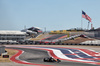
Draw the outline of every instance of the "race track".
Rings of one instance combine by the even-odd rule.
[[[95,65],[93,64],[84,63],[80,62],[75,62],[64,60],[60,60],[63,62],[58,63],[44,62],[43,63],[43,58],[51,56],[48,52],[47,50],[42,50],[44,49],[40,50],[42,49],[37,49],[36,46],[33,50],[32,46],[27,46],[29,47],[23,46],[25,47],[21,46],[16,46],[18,47],[15,46],[10,47],[12,46],[8,47],[10,48],[13,49],[11,48],[16,49],[24,51],[24,52],[20,55],[18,60],[30,63],[34,63],[32,64],[38,65],[39,63],[39,66],[45,66],[43,65],[47,66],[51,65],[49,66],[100,66],[96,64]],[[37,47],[40,48],[42,47]],[[43,46],[42,48],[44,48]],[[47,48],[47,47],[46,46],[46,48]],[[49,48],[50,48],[50,47],[49,46]],[[54,48],[54,47],[53,46],[53,48]]]

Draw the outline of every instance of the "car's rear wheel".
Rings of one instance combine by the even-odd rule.
[[[57,60],[58,63],[62,61],[58,59]]]

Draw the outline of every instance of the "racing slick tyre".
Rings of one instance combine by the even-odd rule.
[[[57,60],[58,63],[62,61],[58,59]]]
[[[43,60],[44,62],[48,62],[49,58],[44,58]]]

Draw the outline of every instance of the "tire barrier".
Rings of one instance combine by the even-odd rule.
[[[57,42],[53,43],[43,43],[42,41],[42,43],[38,41],[35,42],[35,41],[32,43],[0,43],[0,45],[78,45],[91,46],[100,46],[100,44],[83,44],[71,43],[57,43],[59,42],[55,43]]]

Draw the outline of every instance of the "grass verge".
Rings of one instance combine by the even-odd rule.
[[[4,57],[0,56],[0,62],[13,62],[9,60],[11,59],[10,58],[18,52],[17,50],[9,49],[4,49],[8,52],[7,55],[9,55],[9,58],[2,58]]]

